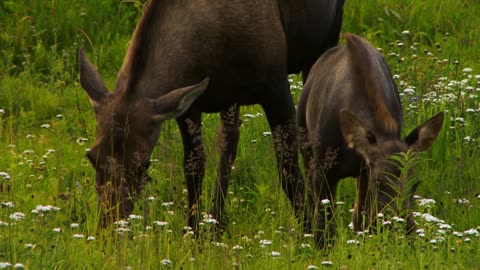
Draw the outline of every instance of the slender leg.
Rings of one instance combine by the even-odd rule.
[[[279,171],[280,179],[284,190],[290,200],[295,212],[296,217],[300,222],[304,217],[304,181],[298,163],[298,155],[295,119],[295,109],[289,89],[288,81],[286,79],[283,84],[278,88],[279,92],[271,95],[261,104],[266,114],[272,133],[274,145]]]
[[[184,173],[188,194],[188,205],[189,209],[188,224],[195,232],[198,232],[198,223],[201,213],[201,200],[202,184],[205,172],[205,157],[202,140],[201,113],[188,113],[176,119],[181,133],[184,149]]]
[[[313,163],[313,154],[311,144],[310,142],[308,129],[306,121],[306,103],[310,89],[304,88],[302,92],[302,96],[299,103],[297,107],[297,121],[298,141],[303,159],[304,169],[305,175],[307,182],[305,189],[306,202],[305,210],[304,231],[308,233],[312,233],[313,219],[315,205],[313,199],[312,172],[315,168]]]
[[[357,187],[356,188],[357,193],[356,200],[354,207],[353,218],[353,223],[355,231],[362,231],[369,227],[372,216],[373,206],[372,202],[375,202],[375,198],[373,198],[375,192],[369,192],[369,190],[374,187],[369,186],[369,176],[366,170],[362,169],[359,177],[357,177],[356,182]]]
[[[325,173],[317,164],[313,164],[316,166],[312,178],[312,184],[314,187],[314,198],[315,210],[314,214],[315,218],[314,225],[314,238],[317,248],[323,248],[329,245],[333,244],[333,238],[335,234],[334,200],[339,179],[328,179],[325,174]],[[329,204],[321,202],[325,199],[329,200]]]
[[[222,229],[223,223],[224,223],[222,215],[224,209],[229,181],[229,176],[231,172],[231,169],[236,158],[238,141],[239,141],[239,128],[240,124],[239,117],[239,112],[240,106],[234,105],[227,110],[220,113],[222,125],[218,134],[218,142],[221,148],[220,165],[219,163],[220,170],[220,174],[216,184],[214,197],[213,200],[213,208],[211,212],[213,217],[219,222],[217,229]]]

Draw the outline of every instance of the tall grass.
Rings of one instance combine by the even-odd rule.
[[[208,229],[197,239],[183,229],[186,223],[186,197],[181,165],[183,156],[179,133],[174,121],[165,123],[149,172],[154,179],[139,199],[128,225],[116,224],[114,232],[97,230],[97,221],[94,171],[84,157],[86,149],[91,146],[95,131],[94,116],[87,98],[77,81],[76,49],[85,47],[110,86],[114,81],[136,21],[140,16],[144,1],[22,1],[4,0],[0,5],[0,268],[18,263],[29,269],[156,269],[160,268],[209,269],[313,269],[331,266],[336,269],[478,269],[480,202],[479,128],[480,50],[480,3],[476,1],[391,1],[347,1],[343,31],[361,35],[380,48],[390,66],[401,95],[404,108],[404,134],[439,111],[446,111],[446,124],[432,149],[420,155],[416,163],[416,174],[421,183],[417,193],[416,219],[420,230],[408,237],[403,233],[401,220],[386,218],[380,222],[392,228],[372,235],[355,233],[348,228],[355,194],[354,181],[348,178],[340,183],[336,208],[337,232],[335,246],[327,251],[315,250],[312,237],[302,233],[278,181],[271,137],[262,133],[270,130],[259,106],[242,108],[241,140],[227,200],[227,231],[218,242],[211,242]],[[218,152],[215,133],[219,126],[218,114],[203,115],[205,146],[208,160],[203,199],[207,212],[217,174]],[[297,101],[301,90],[300,77],[291,76],[292,94]]]

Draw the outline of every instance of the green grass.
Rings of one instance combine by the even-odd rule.
[[[96,203],[94,172],[84,156],[86,149],[91,146],[95,133],[94,116],[86,95],[79,85],[76,63],[76,50],[83,45],[106,79],[108,86],[112,86],[144,1],[7,1],[0,2],[0,145],[0,244],[0,267],[22,263],[26,269],[227,269],[306,269],[310,264],[322,268],[347,269],[478,269],[479,236],[468,230],[480,226],[480,171],[479,156],[480,124],[478,119],[480,94],[480,1],[391,1],[347,1],[343,31],[362,35],[382,50],[398,85],[404,107],[404,134],[439,111],[447,112],[446,124],[432,149],[420,155],[415,171],[421,182],[417,195],[435,200],[436,204],[416,207],[415,212],[436,216],[451,227],[417,217],[419,232],[406,238],[396,222],[390,220],[394,229],[372,235],[357,235],[348,228],[355,192],[353,179],[341,181],[337,199],[346,203],[337,207],[337,233],[335,246],[326,252],[314,249],[313,238],[302,233],[278,181],[271,137],[261,135],[269,129],[264,115],[253,118],[242,116],[241,140],[229,191],[227,209],[229,225],[220,242],[210,243],[208,233],[204,233],[196,240],[183,230],[186,223],[186,202],[181,165],[183,153],[178,129],[173,121],[166,123],[154,154],[150,174],[154,179],[137,202],[135,214],[142,216],[142,220],[132,219],[122,233],[97,230]],[[217,176],[218,152],[215,133],[219,126],[218,114],[204,115],[206,153],[208,158],[203,198],[205,203],[211,201],[214,182]],[[298,76],[292,76],[292,94],[297,101],[300,93]],[[37,213],[31,213],[39,205],[51,205],[61,209]],[[259,106],[242,108],[242,115],[263,113]],[[14,212],[24,213],[24,219],[14,220]],[[332,261],[332,266],[322,266],[322,261]],[[459,203],[457,199],[466,199],[469,203]]]

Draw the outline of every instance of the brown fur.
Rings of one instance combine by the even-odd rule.
[[[410,133],[405,140],[401,140],[402,109],[399,96],[386,63],[380,53],[366,41],[354,35],[346,35],[346,45],[333,47],[317,60],[308,77],[298,106],[297,123],[300,134],[302,152],[308,173],[310,209],[308,213],[317,246],[323,248],[333,237],[335,229],[333,207],[325,207],[320,200],[327,199],[334,202],[338,182],[344,177],[357,177],[357,193],[353,215],[354,230],[363,230],[369,228],[379,211],[391,211],[396,215],[407,217],[407,228],[410,232],[414,227],[414,221],[410,214],[415,186],[409,187],[399,179],[400,169],[388,159],[392,155],[410,150],[417,151],[424,151],[433,143],[440,131],[443,121],[443,113],[439,113]],[[401,197],[406,199],[402,205],[395,205],[395,199]]]
[[[306,75],[315,59],[328,48],[337,43],[343,14],[343,0],[282,0],[250,1],[198,0],[152,0],[147,6],[141,19],[134,32],[123,64],[118,74],[116,88],[113,93],[108,92],[95,68],[88,60],[83,50],[79,50],[80,80],[88,94],[96,114],[98,129],[97,138],[88,156],[96,170],[97,190],[103,223],[108,223],[108,219],[124,218],[132,211],[134,198],[149,179],[146,173],[151,153],[158,139],[162,121],[175,118],[180,129],[184,148],[184,174],[188,191],[189,219],[188,224],[196,231],[201,208],[202,183],[205,170],[205,155],[203,150],[201,112],[220,112],[222,122],[219,137],[226,142],[221,143],[220,171],[214,198],[213,216],[221,223],[231,166],[235,160],[239,133],[239,105],[261,104],[273,131],[276,153],[282,185],[292,204],[298,217],[303,214],[303,178],[298,166],[295,123],[295,110],[286,75],[290,72],[304,71]],[[200,83],[205,78],[211,78]]]
[[[372,51],[368,45],[362,43],[366,42],[355,35],[346,35],[346,42],[347,50],[350,54],[351,67],[353,68],[352,73],[355,77],[361,91],[368,97],[370,109],[375,112],[376,120],[379,121],[380,125],[385,127],[387,133],[397,134],[400,130],[395,119],[393,118],[392,113],[386,105],[384,101],[381,78],[389,75],[389,71],[386,75],[383,70],[377,70],[377,72],[372,72],[379,63],[378,62],[384,60],[381,58],[375,57],[376,51]]]

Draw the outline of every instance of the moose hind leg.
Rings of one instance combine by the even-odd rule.
[[[199,113],[188,113],[176,119],[179,127],[183,141],[184,153],[184,173],[188,194],[188,206],[189,210],[188,217],[188,225],[193,229],[195,233],[198,232],[198,224],[201,213],[201,202],[202,184],[205,172],[205,156],[202,139],[201,114]]]
[[[262,105],[268,120],[272,133],[274,146],[279,170],[279,174],[282,186],[290,201],[294,209],[296,217],[300,222],[304,217],[304,180],[299,167],[298,158],[298,151],[295,118],[295,109],[289,88],[288,81],[284,79],[284,82],[279,89],[275,89],[278,93],[271,94]]]
[[[211,212],[212,216],[219,222],[216,227],[216,229],[221,230],[225,226],[222,214],[223,214],[229,181],[229,178],[233,164],[236,158],[238,141],[239,141],[239,131],[240,121],[239,119],[240,105],[233,105],[227,110],[220,113],[221,121],[222,124],[218,134],[218,142],[221,149],[220,162],[219,166],[220,172],[216,185],[213,201],[213,208]]]

